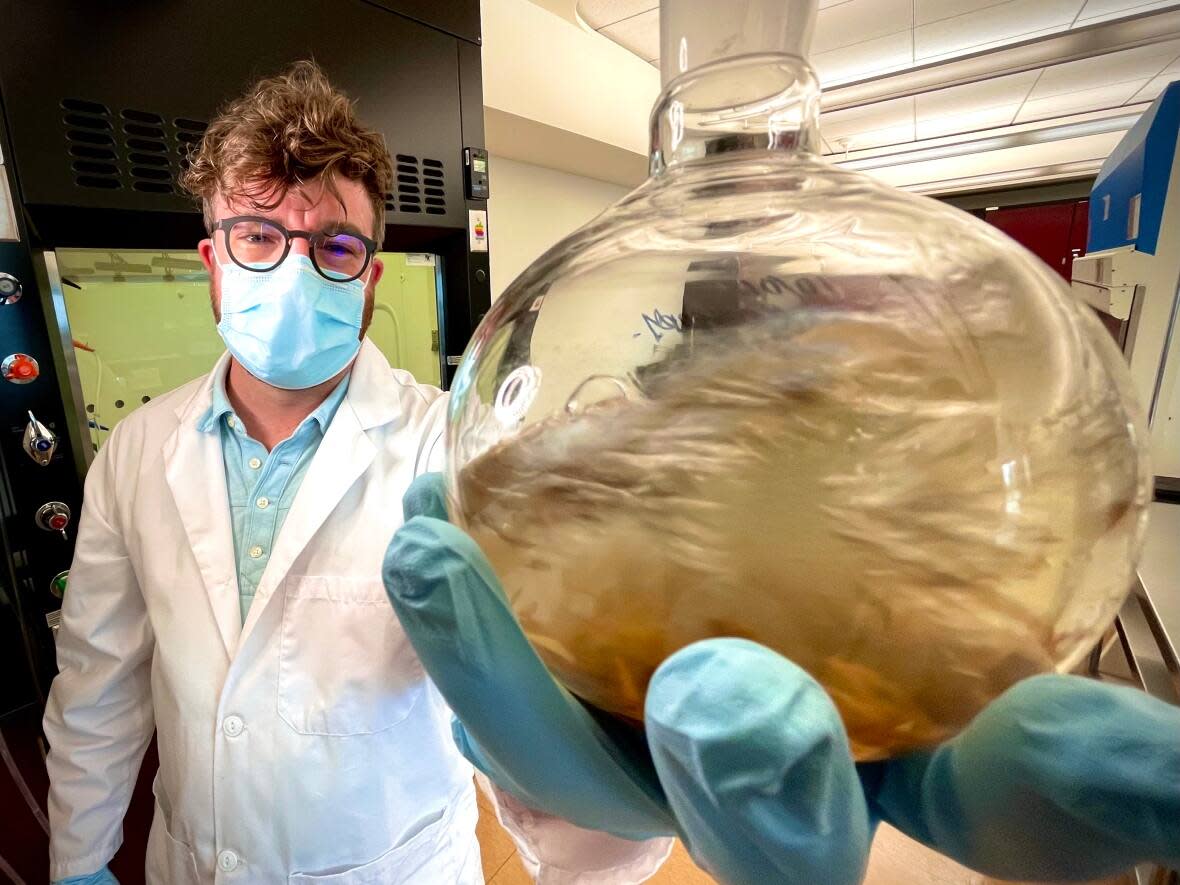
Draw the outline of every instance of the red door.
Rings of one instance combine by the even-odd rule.
[[[1067,281],[1071,279],[1073,258],[1085,252],[1088,223],[1088,200],[1071,201],[994,209],[985,213],[984,220],[998,228],[1038,256]]]

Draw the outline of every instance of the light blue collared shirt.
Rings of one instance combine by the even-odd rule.
[[[290,436],[268,453],[263,445],[249,436],[226,396],[224,371],[214,382],[212,404],[198,422],[200,432],[220,434],[231,516],[241,615],[244,622],[275,543],[298,490],[324,435],[346,394],[350,376],[345,377],[319,407],[306,417]]]

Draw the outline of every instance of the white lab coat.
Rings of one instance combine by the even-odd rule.
[[[148,883],[251,885],[466,885],[483,882],[474,827],[477,814],[470,767],[452,745],[449,710],[424,671],[387,601],[379,572],[388,541],[402,521],[401,496],[413,477],[439,458],[446,397],[390,366],[368,341],[358,357],[347,394],[319,446],[275,545],[245,623],[241,624],[229,508],[219,435],[199,432],[195,425],[211,402],[211,374],[141,407],[117,426],[89,471],[58,647],[59,669],[44,716],[49,752],[52,877],[90,873],[107,862],[121,843],[121,822],[145,748],[156,728],[160,760],[147,862]],[[588,831],[503,801],[498,812],[542,883],[642,882],[663,860],[668,842],[635,843]]]

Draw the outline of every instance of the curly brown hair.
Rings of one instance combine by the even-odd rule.
[[[302,59],[277,76],[261,79],[243,95],[223,107],[208,128],[181,179],[182,185],[201,201],[207,230],[212,231],[211,201],[214,195],[245,200],[262,212],[279,206],[291,187],[320,178],[331,195],[341,201],[331,175],[332,171],[365,186],[374,211],[374,236],[380,242],[384,228],[385,194],[391,189],[393,165],[382,135],[359,124],[351,99],[334,88],[316,62]]]

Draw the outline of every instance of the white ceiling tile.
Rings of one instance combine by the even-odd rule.
[[[1158,76],[1169,76],[1171,80],[1180,77],[1180,57],[1178,57],[1174,60],[1162,70]]]
[[[1153,101],[1161,94],[1171,81],[1163,77],[1153,79],[1146,84],[1128,100],[1127,104],[1134,104]]]
[[[831,112],[821,116],[820,127],[825,140],[835,149],[841,140],[847,140],[849,149],[858,149],[910,141],[914,138],[914,107],[913,98],[906,97],[863,107]]]
[[[915,0],[916,24],[921,25],[982,10],[1000,3],[1005,0]]]
[[[1076,22],[1075,27],[1093,24],[1101,20],[1117,18],[1170,7],[1180,6],[1177,0],[1132,0],[1088,0]]]
[[[628,18],[602,29],[601,33],[648,61],[659,57],[659,41],[658,8]]]
[[[1114,84],[1097,88],[1027,100],[1014,121],[1018,123],[1119,106],[1125,103],[1144,85],[1145,81]]]
[[[1082,7],[1082,0],[1007,0],[972,12],[942,19],[918,26],[915,31],[916,57],[920,60],[938,56],[968,52],[989,44],[1015,42],[1047,30],[1066,30]]]
[[[1180,56],[1180,39],[1136,48],[1105,55],[1047,67],[1029,97],[1035,99],[1097,88],[1130,81],[1146,81],[1156,76],[1168,65]]]
[[[823,113],[821,117],[825,129],[830,126],[842,126],[850,125],[861,128],[878,128],[897,125],[898,121],[912,119],[914,112],[914,97],[902,97],[851,108],[832,111]]]
[[[1010,124],[1037,78],[1038,71],[1029,71],[972,84],[948,88],[916,97],[917,138],[929,138]]]
[[[944,136],[1009,125],[1020,107],[1020,102],[1010,104],[962,110],[958,113],[951,113],[935,116],[918,117],[916,134],[918,139],[936,138]]]
[[[909,143],[914,140],[914,128],[912,123],[887,128],[857,132],[833,136],[825,136],[826,141],[837,154],[852,151]]]
[[[1172,64],[1159,75],[1151,80],[1132,96],[1128,103],[1152,101],[1171,83],[1180,79],[1180,61]]]
[[[630,17],[658,8],[658,0],[578,0],[576,7],[578,15],[589,25],[597,30]]]
[[[812,55],[810,60],[824,86],[858,79],[872,75],[911,66],[913,57],[910,31],[889,35],[853,45]]]
[[[824,10],[818,15],[812,43],[812,53],[816,54],[892,34],[911,31],[913,21],[913,0],[848,0]]]
[[[997,107],[1004,107],[1023,102],[1038,78],[1039,72],[1035,70],[1000,77],[975,83],[947,88],[916,96],[918,120],[972,112]]]

